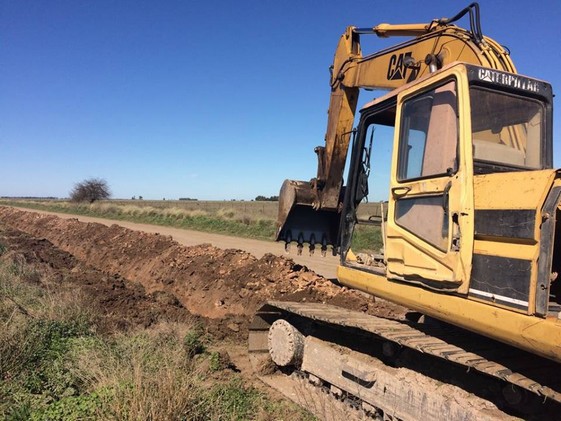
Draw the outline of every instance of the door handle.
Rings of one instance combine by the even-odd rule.
[[[400,187],[396,187],[392,188],[392,193],[394,197],[402,197],[406,195],[411,189],[412,188],[407,186],[404,186]]]
[[[449,192],[452,186],[452,182],[448,182],[444,189],[443,194],[443,198],[442,205],[444,212],[445,216],[446,215],[448,214],[449,202]]]

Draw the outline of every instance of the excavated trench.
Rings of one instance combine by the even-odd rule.
[[[201,317],[210,325],[227,327],[222,334],[244,339],[247,335],[247,325],[255,311],[268,300],[323,302],[387,317],[402,318],[405,312],[404,308],[385,302],[376,302],[371,298],[337,285],[287,258],[268,254],[258,259],[245,251],[231,249],[223,250],[207,244],[189,247],[180,245],[169,236],[134,231],[117,225],[107,226],[96,223],[82,223],[75,219],[63,219],[55,216],[17,210],[9,207],[0,207],[0,227],[5,248],[25,261],[40,262],[62,286],[71,285],[89,296],[117,324],[141,324],[147,326],[161,318]]]

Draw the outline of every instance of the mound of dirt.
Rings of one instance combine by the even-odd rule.
[[[0,207],[0,224],[20,230],[40,239],[46,239],[78,261],[103,273],[113,279],[122,280],[131,285],[140,284],[148,296],[173,305],[181,305],[194,314],[210,318],[221,318],[239,316],[245,320],[268,299],[282,300],[324,302],[388,317],[402,317],[405,310],[401,307],[384,302],[375,303],[373,298],[339,286],[287,258],[268,254],[259,259],[241,250],[223,250],[207,244],[193,247],[185,247],[174,241],[171,237],[134,231],[115,225],[109,227],[95,223],[83,223],[76,220]],[[91,283],[100,282],[94,278]]]
[[[157,295],[148,295],[140,284],[129,282],[117,275],[109,275],[77,260],[74,256],[57,248],[49,241],[43,238],[39,239],[16,229],[0,227],[0,242],[4,251],[0,256],[0,261],[12,264],[25,281],[38,285],[48,291],[57,291],[56,297],[65,296],[71,297],[70,302],[81,307],[83,311],[88,311],[97,318],[98,329],[102,332],[122,331],[137,326],[147,327],[161,319],[180,322],[195,319],[173,296],[164,301]]]

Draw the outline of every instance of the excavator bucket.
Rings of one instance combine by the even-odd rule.
[[[285,242],[288,252],[291,242],[297,242],[298,254],[301,254],[304,243],[309,245],[310,255],[314,252],[316,246],[320,246],[322,255],[326,255],[327,246],[333,246],[334,255],[338,247],[338,234],[341,214],[335,210],[314,209],[313,205],[314,199],[314,194],[309,182],[289,180],[285,180],[280,190],[276,240]]]

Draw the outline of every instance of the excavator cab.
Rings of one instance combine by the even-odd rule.
[[[550,275],[556,268],[551,269],[553,231],[546,234],[536,229],[544,218],[539,214],[553,215],[555,198],[547,199],[557,189],[558,177],[552,167],[552,87],[545,82],[462,63],[453,63],[428,77],[407,85],[367,105],[362,109],[357,138],[353,148],[340,236],[342,265],[365,272],[376,273],[395,281],[419,284],[438,290],[466,294],[525,312],[546,314],[545,305],[531,299],[536,296],[546,303]],[[375,193],[381,189],[388,195],[387,216],[382,222],[383,250],[381,254],[365,248],[364,237],[372,221],[363,217],[365,191]],[[382,143],[373,128],[382,125],[393,128],[391,167],[380,167],[379,160],[364,166],[365,151],[372,150],[373,158]],[[389,173],[388,186],[376,185],[373,181],[380,170]],[[537,273],[540,262],[548,261],[550,266]],[[511,271],[506,268],[518,267],[516,283]],[[353,284],[353,279],[340,279],[343,284]],[[505,268],[497,273],[492,268]]]
[[[426,78],[439,69],[458,61],[482,66],[487,70],[496,69],[511,73],[516,72],[507,50],[481,33],[478,3],[473,3],[451,18],[436,19],[427,24],[411,24],[399,25],[381,24],[372,28],[348,27],[340,39],[333,60],[330,83],[331,91],[325,145],[315,148],[318,159],[317,176],[309,181],[285,181],[279,196],[279,208],[276,240],[287,243],[296,242],[300,254],[305,243],[309,244],[311,253],[320,244],[323,255],[330,244],[335,254],[340,251],[341,241],[338,228],[346,222],[341,212],[345,195],[342,179],[352,135],[355,113],[360,89],[400,90],[410,83]],[[414,37],[407,41],[369,55],[362,55],[360,40],[362,35],[375,35],[379,37],[400,36]],[[482,137],[483,143],[475,145],[477,157],[493,153],[493,142],[499,144],[502,135],[511,146],[516,146],[521,134],[511,129],[507,137],[497,132],[498,128],[491,124],[490,133]],[[430,162],[416,162],[418,172],[421,164],[426,172],[433,166],[444,165],[439,171],[455,173],[458,163],[449,151],[443,151],[442,159],[449,162],[438,162],[434,154],[430,154]],[[463,29],[453,24],[468,14],[470,18],[470,30]],[[408,106],[420,112],[429,106],[429,98]],[[419,153],[412,150],[408,165],[404,163],[403,171],[413,171],[412,165]],[[419,128],[426,122],[411,115],[408,123]],[[435,92],[433,96],[443,98],[452,96],[449,91],[442,93]],[[422,130],[412,129],[411,136],[417,136]],[[515,161],[521,157],[514,152],[510,158]],[[419,178],[411,173],[406,173],[405,178]],[[443,130],[452,129],[451,123],[442,126]],[[480,96],[485,98],[485,93],[481,91]],[[489,102],[487,108],[494,106]]]

